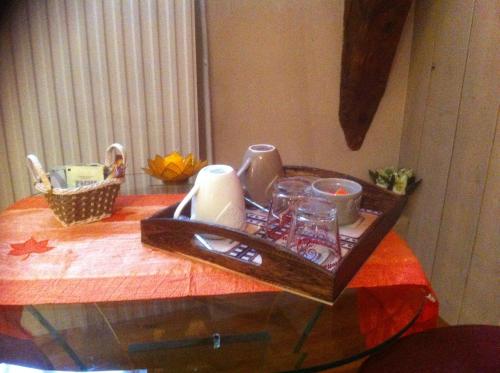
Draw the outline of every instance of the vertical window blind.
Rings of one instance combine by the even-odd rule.
[[[32,184],[26,165],[26,155],[32,153],[37,155],[46,169],[59,165],[103,161],[104,151],[109,144],[116,142],[125,145],[128,155],[128,173],[140,173],[147,164],[148,157],[176,150],[198,153],[199,146],[196,83],[194,6],[192,0],[64,0],[58,1],[22,0],[13,3],[4,15],[0,27],[0,208],[32,193]]]

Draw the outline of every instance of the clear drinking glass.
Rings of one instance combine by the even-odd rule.
[[[274,241],[278,244],[285,246],[295,204],[299,199],[304,197],[311,187],[312,181],[298,177],[292,177],[290,178],[281,178],[277,180],[273,187],[273,191],[266,224],[266,234],[268,238]]]
[[[341,251],[337,216],[335,206],[327,200],[316,197],[308,196],[297,201],[295,208],[287,241],[287,249],[292,251],[324,267],[329,270],[335,270],[341,258]]]

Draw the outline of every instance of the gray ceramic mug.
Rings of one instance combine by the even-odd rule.
[[[324,198],[332,202],[336,206],[339,225],[347,225],[355,223],[360,218],[360,209],[363,189],[360,184],[351,180],[339,178],[326,178],[324,179],[318,179],[312,183],[312,193],[317,196]],[[339,188],[343,188],[346,192],[346,194],[336,194],[336,192]]]
[[[284,176],[282,161],[278,151],[275,146],[267,144],[250,145],[244,155],[242,165],[237,173],[242,183],[243,187],[246,191],[251,199],[261,205],[267,205],[271,198],[273,183],[280,177]]]

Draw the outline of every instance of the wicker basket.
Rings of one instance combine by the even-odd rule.
[[[27,155],[29,169],[34,180],[36,190],[44,194],[57,219],[65,226],[87,223],[97,221],[110,216],[112,213],[113,206],[121,185],[124,181],[124,170],[126,163],[125,151],[122,145],[116,143],[109,146],[106,151],[105,166],[110,167],[119,166],[119,169],[115,167],[115,171],[106,179],[100,182],[93,184],[79,187],[69,188],[54,188],[51,184],[38,158],[34,155]],[[113,157],[113,153],[122,157]],[[117,164],[119,159],[120,165]]]

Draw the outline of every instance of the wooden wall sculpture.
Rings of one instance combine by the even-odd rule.
[[[405,21],[411,5],[411,0],[345,0],[344,23],[339,118],[349,148],[353,150],[359,150],[372,121],[385,90],[392,63]]]

